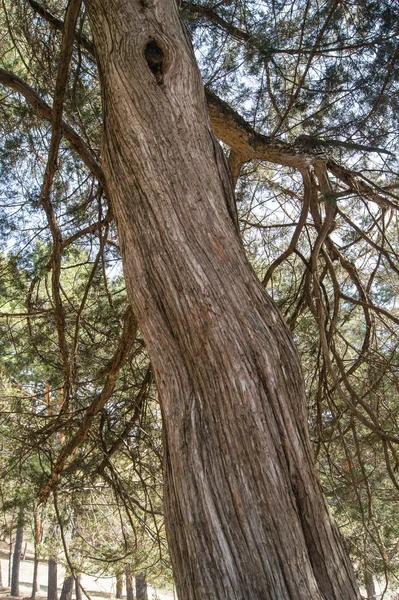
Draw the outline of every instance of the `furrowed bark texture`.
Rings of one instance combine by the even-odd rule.
[[[150,352],[162,405],[165,436],[165,515],[178,595],[183,600],[221,599],[303,600],[359,598],[356,583],[315,474],[307,429],[303,380],[297,353],[280,313],[263,290],[246,259],[229,212],[233,196],[231,176],[219,145],[211,131],[201,79],[174,0],[86,0],[92,27],[102,83],[105,128],[104,159],[105,175],[117,222],[129,296]]]

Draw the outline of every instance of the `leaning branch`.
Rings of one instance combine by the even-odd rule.
[[[61,257],[62,249],[62,236],[51,199],[51,192],[57,168],[57,163],[60,143],[62,138],[62,120],[64,100],[68,79],[70,63],[72,57],[74,34],[82,0],[71,0],[67,8],[61,48],[61,54],[58,66],[52,113],[52,132],[47,162],[40,195],[40,203],[46,214],[53,241],[53,245],[51,257],[52,271],[52,294],[55,310],[55,316],[59,347],[65,372],[64,399],[66,407],[73,389],[73,375],[69,355],[68,344],[66,339],[64,313],[60,290]]]
[[[23,96],[33,109],[36,115],[45,120],[51,123],[53,119],[53,110],[31,86],[12,72],[0,68],[0,83],[17,92]],[[100,164],[94,155],[82,139],[69,124],[62,120],[61,128],[64,136],[79,155],[92,174],[96,177],[103,187],[105,186],[105,178]]]
[[[106,381],[101,392],[86,410],[85,414],[76,433],[72,437],[64,446],[58,455],[56,462],[46,483],[41,489],[39,493],[39,502],[42,503],[47,501],[51,492],[54,490],[59,480],[60,475],[79,446],[86,438],[96,416],[109,400],[113,392],[119,372],[132,348],[136,338],[138,327],[137,321],[130,306],[129,306],[125,313],[123,332],[117,349],[107,371]]]

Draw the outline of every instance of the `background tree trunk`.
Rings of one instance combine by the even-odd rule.
[[[372,573],[366,570],[364,576],[364,582],[366,590],[366,594],[367,600],[376,600],[376,594],[375,583],[373,578]]]
[[[70,575],[64,579],[63,585],[60,597],[60,600],[72,600],[72,595],[74,583],[74,579],[72,575]]]
[[[39,591],[38,575],[39,563],[39,544],[40,546],[42,532],[38,506],[35,504],[34,513],[34,558],[33,573],[32,590],[31,599],[35,600],[37,592]],[[46,388],[47,390],[47,383]]]
[[[76,600],[82,600],[83,597],[82,590],[79,584],[81,579],[81,578],[80,574],[77,578],[77,579],[75,587],[75,592]]]
[[[39,591],[38,575],[39,561],[38,557],[36,557],[36,552],[35,555],[33,566],[32,590],[31,596],[31,600],[35,600],[37,592]]]
[[[116,579],[116,597],[117,599],[121,599],[123,594],[123,575],[121,574],[117,574]]]
[[[148,600],[148,591],[146,578],[144,573],[142,572],[135,576],[135,578],[136,600]]]
[[[21,509],[19,516],[14,549],[12,567],[11,588],[10,592],[11,596],[19,597],[19,574],[20,568],[22,547],[23,541],[23,512]]]
[[[126,584],[126,600],[134,600],[133,577],[132,579],[132,577],[131,570],[129,566],[126,566],[125,572]]]
[[[48,600],[57,600],[58,596],[57,589],[58,585],[57,578],[57,559],[53,557],[49,559],[48,564]]]
[[[178,596],[185,600],[229,600],[246,598],[268,600],[353,600],[359,598],[356,582],[316,477],[307,429],[304,387],[298,356],[289,333],[275,305],[265,293],[247,261],[231,217],[233,198],[231,177],[221,149],[210,128],[202,84],[190,44],[180,22],[175,0],[121,0],[116,4],[102,0],[87,0],[102,83],[105,132],[104,169],[116,219],[128,292],[148,348],[156,376],[164,422],[165,460],[165,518]],[[156,69],[147,49],[159,48]]]

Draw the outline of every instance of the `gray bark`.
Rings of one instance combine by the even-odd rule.
[[[104,168],[118,229],[128,293],[149,350],[159,390],[164,424],[165,464],[165,519],[178,596],[185,600],[245,600],[357,600],[359,596],[353,572],[330,514],[315,471],[307,428],[304,385],[297,352],[278,309],[264,291],[248,263],[230,214],[233,197],[231,178],[221,149],[210,128],[202,84],[190,44],[180,22],[175,0],[86,0],[94,37],[102,85],[105,130],[104,141]],[[155,65],[147,57],[148,44],[155,42],[164,58]]]
[[[57,580],[57,559],[53,557],[49,559],[48,564],[48,600],[58,600],[57,585],[58,585]]]
[[[81,577],[80,574],[77,578],[77,580],[75,586],[75,592],[76,600],[82,600],[83,597],[82,590],[79,584],[80,584]]]
[[[74,579],[72,575],[70,575],[64,579],[63,586],[61,591],[60,600],[72,600],[72,595],[74,584]]]
[[[376,600],[377,596],[376,597],[376,592],[375,583],[372,575],[373,574],[368,571],[366,571],[364,577],[364,581],[366,590],[366,594],[367,600]]]
[[[37,592],[39,591],[38,576],[39,560],[35,555],[33,567],[33,571],[32,588],[31,600],[35,600]]]
[[[142,572],[135,576],[136,599],[137,600],[148,600],[148,592],[146,579],[145,574]]]
[[[12,571],[11,582],[11,588],[10,592],[11,596],[19,597],[19,573],[20,569],[21,557],[23,538],[23,527],[22,525],[17,528],[16,537],[13,555]]]

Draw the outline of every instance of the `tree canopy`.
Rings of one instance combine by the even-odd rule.
[[[300,352],[307,390],[309,426],[321,480],[361,581],[373,575],[395,590],[399,566],[397,557],[399,484],[398,293],[399,260],[398,247],[399,12],[396,0],[341,0],[181,1],[179,11],[193,44],[205,86],[209,119],[229,162],[236,189],[238,220],[243,246],[259,278],[281,310]],[[128,530],[122,531],[121,561],[131,552],[135,569],[165,562],[161,501],[161,424],[152,371],[136,318],[127,300],[114,215],[102,167],[102,107],[93,39],[84,4],[62,1],[2,0],[0,15],[1,56],[0,75],[0,180],[1,274],[0,291],[2,440],[7,440],[2,485],[3,511],[25,502],[23,487],[12,501],[14,480],[33,488],[38,502],[73,494],[74,518],[74,535],[84,535],[86,515],[79,523],[87,493],[93,497],[106,485]],[[105,548],[103,560],[116,560]]]

